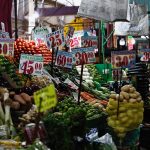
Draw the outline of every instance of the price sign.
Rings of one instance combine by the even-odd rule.
[[[14,40],[12,39],[0,39],[0,55],[8,56],[12,56],[13,58],[14,54]]]
[[[34,75],[41,75],[43,70],[43,58],[42,56],[32,55],[25,54],[21,54],[20,62],[19,67],[19,73]]]
[[[74,37],[70,39],[70,47],[71,49],[81,47],[81,37]]]
[[[98,41],[96,36],[82,36],[81,39],[81,46],[84,47],[92,47],[97,48],[98,46]]]
[[[45,43],[46,41],[46,36],[49,32],[47,28],[45,27],[36,27],[36,28],[32,30],[32,35],[34,40],[36,44],[36,45],[40,45],[41,43]]]
[[[44,112],[53,107],[56,106],[57,102],[57,98],[55,88],[53,84],[50,84],[49,86],[42,89],[34,93],[34,100],[37,107],[39,107],[40,105],[41,102],[41,108],[40,111],[43,112]]]
[[[142,49],[144,50],[140,50],[139,55],[141,57],[141,61],[148,62],[146,61],[150,61],[150,49]]]
[[[64,39],[64,34],[63,30],[60,30],[56,31],[46,35],[47,43],[48,47],[50,48],[55,47],[55,48],[60,46],[63,45],[65,40]]]
[[[58,66],[64,67],[67,68],[72,68],[72,53],[63,51],[58,51],[57,54],[55,65]]]
[[[111,54],[111,62],[113,66],[113,68],[122,68],[120,67],[125,68],[129,68],[133,66],[134,66],[136,57],[135,52],[131,51],[113,51]]]
[[[86,64],[95,63],[96,61],[94,50],[92,47],[87,47],[89,48],[85,48],[73,49],[72,52],[73,62],[76,66],[81,65],[83,64],[81,63]]]

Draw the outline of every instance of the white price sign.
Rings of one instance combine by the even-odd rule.
[[[8,56],[12,56],[13,58],[14,54],[14,40],[12,39],[0,39],[0,55]]]
[[[84,47],[92,47],[97,48],[98,47],[98,43],[97,36],[82,36],[81,39],[81,46]]]
[[[71,48],[76,48],[81,47],[81,37],[77,36],[79,37],[74,37],[70,39],[70,48],[73,49]]]
[[[61,46],[62,45],[63,45],[65,40],[64,39],[64,31],[63,30],[60,30],[53,32],[46,35],[47,44],[49,48],[55,47],[54,48]]]
[[[93,47],[89,47],[87,48],[80,48],[72,50],[73,63],[77,66],[79,65],[86,64],[95,63],[96,61],[94,49]]]
[[[55,65],[58,66],[64,67],[67,68],[72,68],[72,60],[73,62],[72,57],[72,53],[63,51],[58,51],[57,54]]]
[[[20,62],[19,67],[19,73],[34,75],[41,75],[43,70],[43,58],[42,56],[32,55],[25,54],[21,54]]]

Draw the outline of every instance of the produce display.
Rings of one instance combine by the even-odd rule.
[[[69,98],[67,96],[64,100],[59,102],[53,112],[48,113],[48,115],[44,117],[43,122],[44,120],[44,124],[48,133],[48,138],[51,139],[50,142],[51,148],[55,150],[59,149],[64,150],[74,149],[73,148],[73,144],[72,137],[74,136],[78,136],[83,137],[85,134],[88,128],[87,129],[88,125],[89,122],[93,122],[93,120],[98,119],[98,120],[105,115],[102,110],[103,109],[96,108],[90,105],[85,103],[86,102],[81,102],[79,106],[72,98]],[[55,131],[54,129],[55,127]]]
[[[18,38],[15,43],[14,49],[15,47],[15,53],[14,53],[16,61],[19,62],[20,58],[20,56],[22,53],[25,54],[38,55],[42,55],[44,59],[44,63],[47,64],[50,62],[51,62],[52,58],[52,52],[48,49],[46,45],[41,43],[40,45],[36,46],[34,41],[29,41],[19,38]]]
[[[141,123],[142,123],[143,119],[143,111],[144,111],[142,98],[139,92],[137,92],[135,88],[131,85],[126,85],[122,87],[121,90],[120,94],[112,93],[110,96],[109,102],[107,107],[106,110],[109,116],[108,119],[108,125],[112,128],[119,138],[121,138],[121,139],[125,137],[127,132],[132,130],[138,128]],[[119,104],[118,102],[119,100]]]

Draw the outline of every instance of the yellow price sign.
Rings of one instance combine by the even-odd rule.
[[[56,106],[57,102],[57,98],[55,88],[53,84],[50,84],[50,85],[44,88],[43,88],[40,90],[34,93],[34,100],[37,107],[39,107],[41,105],[40,111],[42,112],[46,111],[51,108],[55,106]]]

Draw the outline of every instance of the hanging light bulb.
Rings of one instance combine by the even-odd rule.
[[[120,45],[123,46],[125,45],[125,41],[124,38],[121,38],[119,42]]]

